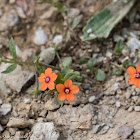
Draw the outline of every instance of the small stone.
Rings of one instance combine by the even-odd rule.
[[[93,125],[92,133],[95,134],[97,133],[101,130],[102,126],[100,125],[95,125],[94,127]]]
[[[17,12],[20,18],[21,18],[25,19],[26,17],[26,16],[22,8],[21,7],[17,7]]]
[[[134,108],[133,106],[130,106],[128,109],[129,112],[132,112]]]
[[[122,53],[124,56],[129,56],[129,54],[130,54],[128,49],[124,49],[123,48]]]
[[[121,40],[122,41],[124,41],[124,38],[119,35],[114,35],[113,38],[115,42],[117,42]]]
[[[116,107],[120,108],[121,104],[119,101],[116,101]]]
[[[17,131],[15,135],[13,140],[22,140],[23,137],[25,140],[26,136],[25,136],[23,131]]]
[[[4,129],[0,123],[0,134]]]
[[[136,112],[140,112],[140,106],[135,106],[134,109]]]
[[[39,57],[40,55],[40,61],[43,62],[47,64],[49,64],[54,60],[55,56],[55,49],[53,48],[48,48],[44,50],[40,53]]]
[[[12,108],[11,104],[3,104],[0,109],[0,114],[4,116],[8,114],[11,110]]]
[[[113,128],[115,126],[111,123],[110,123],[107,125],[111,128]]]
[[[11,127],[24,128],[31,126],[33,123],[31,120],[26,120],[19,118],[11,118],[8,123],[7,126],[7,127]]]
[[[30,140],[58,140],[59,134],[60,136],[59,132],[56,132],[56,130],[54,126],[53,122],[48,122],[44,123],[45,122],[41,123],[37,123],[33,126],[32,130],[32,134]]]
[[[81,129],[86,129],[87,130],[91,128],[91,123],[89,122],[84,122],[86,123],[83,123],[79,126],[77,127]]]
[[[90,87],[91,87],[89,83],[85,83],[83,87],[85,90],[90,89]]]
[[[10,137],[10,133],[6,130],[5,130],[2,135],[4,138],[9,139]]]
[[[131,96],[131,92],[127,91],[125,94],[126,99],[129,99]]]
[[[56,99],[57,98],[52,98],[48,100],[45,105],[45,109],[48,110],[54,110],[60,107],[60,105]]]
[[[31,102],[30,98],[24,98],[24,103],[27,104],[31,103]]]
[[[95,96],[91,96],[89,99],[89,102],[94,102],[94,101],[96,97]]]
[[[63,38],[63,36],[61,35],[56,35],[53,40],[53,42],[56,46],[57,45],[62,42]]]
[[[103,134],[107,133],[108,129],[109,131],[109,126],[104,126],[101,132],[101,134]]]
[[[114,53],[112,53],[108,51],[107,50],[106,57],[107,57],[111,59],[113,54]]]
[[[42,110],[40,114],[38,115],[41,117],[45,117],[47,113],[47,110]]]
[[[48,38],[48,36],[47,36],[42,28],[43,27],[40,27],[36,30],[35,35],[33,39],[34,43],[37,45],[43,45],[47,42]]]
[[[14,128],[9,128],[10,135],[14,136],[16,133],[16,129]]]
[[[130,136],[131,136],[134,131],[134,128],[132,127],[127,126],[123,125],[124,126],[119,127],[117,131],[118,135],[119,135],[123,138],[126,139]]]
[[[0,106],[3,102],[2,99],[0,99]]]
[[[138,96],[134,96],[133,95],[132,100],[134,100],[135,103],[137,101],[139,97]]]

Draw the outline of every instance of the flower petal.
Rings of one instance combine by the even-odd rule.
[[[79,87],[75,85],[72,85],[70,89],[70,92],[74,94],[78,93],[79,91]]]
[[[130,66],[127,70],[127,72],[129,75],[133,75],[136,74],[136,69],[134,67]]]
[[[130,85],[135,83],[135,79],[136,79],[133,75],[129,77],[129,83]]]
[[[137,68],[137,72],[140,73],[140,65],[138,65]]]
[[[42,91],[45,91],[47,88],[48,84],[45,82],[43,82],[40,87]]]
[[[58,95],[58,99],[61,100],[65,100],[66,99],[66,95],[63,91],[63,93],[59,93]]]
[[[50,81],[48,84],[48,88],[51,90],[55,89],[55,85],[53,81]]]
[[[57,91],[61,93],[63,93],[65,88],[66,87],[62,84],[57,84],[56,87]]]
[[[70,88],[72,85],[72,81],[69,79],[67,79],[64,84],[64,85],[66,88]]]
[[[75,98],[74,94],[66,94],[66,98],[69,102],[73,102]]]
[[[47,68],[45,71],[45,74],[46,76],[50,76],[52,73],[52,69],[51,68]]]
[[[53,73],[52,73],[50,77],[51,82],[52,81],[55,81],[57,78],[57,74]]]
[[[140,88],[140,79],[135,79],[135,86],[138,88]]]
[[[44,73],[42,73],[38,79],[39,79],[39,82],[44,82],[45,81],[45,77],[46,77]]]

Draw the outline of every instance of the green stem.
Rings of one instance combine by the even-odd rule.
[[[17,61],[17,62],[9,60],[1,59],[0,58],[0,62],[10,63],[17,64],[23,64],[30,65],[34,65],[34,63],[32,62],[21,62]],[[39,65],[45,67],[49,67],[56,70],[61,70],[59,69],[61,68],[50,65],[40,62]]]

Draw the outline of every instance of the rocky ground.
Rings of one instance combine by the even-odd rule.
[[[18,65],[15,71],[6,75],[0,73],[0,139],[19,140],[23,139],[32,140],[121,140],[125,139],[136,140],[140,140],[140,90],[135,87],[128,84],[128,75],[124,71],[117,77],[113,72],[116,66],[122,67],[123,62],[130,59],[134,65],[139,64],[140,38],[140,2],[137,2],[130,12],[125,18],[113,31],[108,39],[97,40],[90,43],[81,43],[73,37],[67,42],[65,41],[66,31],[66,24],[56,9],[48,4],[41,4],[34,5],[34,0],[29,1],[28,0],[20,1],[21,0],[1,0],[0,9],[0,57],[12,59],[8,48],[10,37],[13,37],[15,42],[18,59],[22,61],[31,61],[31,57],[34,55],[38,55],[44,63],[58,66],[60,60],[53,47],[58,44],[60,45],[59,55],[62,61],[66,57],[71,56],[73,60],[72,68],[77,68],[80,72],[87,72],[82,75],[83,79],[82,84],[74,102],[70,103],[65,100],[63,107],[59,107],[61,106],[53,95],[48,95],[46,91],[41,93],[37,96],[31,95],[31,88],[35,87],[35,70],[30,66]],[[112,1],[110,0],[101,1],[97,0],[83,0],[80,2],[75,2],[74,0],[64,1],[65,5],[69,5],[69,12],[68,14],[69,20],[73,20],[77,15],[83,15],[82,21],[75,31],[80,37],[81,34],[81,30],[87,20],[90,17],[102,9]],[[88,59],[92,57],[97,59],[97,66],[105,71],[107,75],[105,82],[98,82],[95,80],[93,72],[87,68],[85,64],[81,65],[79,63],[80,59],[86,56]],[[123,50],[122,54],[118,56],[114,51],[117,40],[122,40],[127,44],[128,48]],[[0,66],[0,72],[6,69],[9,64],[2,63]],[[30,2],[26,5],[26,1]]]

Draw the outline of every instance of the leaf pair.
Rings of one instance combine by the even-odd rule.
[[[15,63],[11,65],[4,71],[1,73],[7,74],[15,70],[17,66],[16,62],[17,62],[16,48],[14,42],[13,38],[11,38],[10,41],[9,46],[10,52],[13,58],[14,62],[12,63]]]

